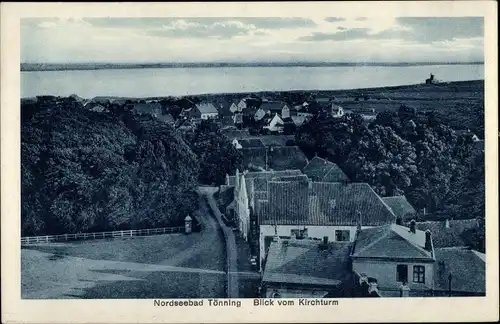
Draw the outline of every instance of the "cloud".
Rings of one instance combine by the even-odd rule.
[[[263,29],[283,29],[304,28],[315,27],[316,23],[311,19],[294,17],[287,18],[279,17],[244,17],[240,18],[232,18],[245,23],[254,25],[256,28]]]
[[[182,20],[176,20],[169,24],[163,25],[161,29],[148,30],[147,34],[151,36],[177,38],[204,38],[209,37],[225,39],[231,38],[235,36],[243,36],[247,35],[252,31],[256,29],[255,26],[245,24],[239,21],[232,21],[216,22],[209,24],[201,24],[197,22],[193,22]]]
[[[298,41],[346,41],[362,39],[375,39],[384,40],[399,39],[426,44],[443,41],[452,41],[458,39],[483,37],[483,19],[479,17],[405,17],[396,19],[397,25],[390,28],[377,32],[373,32],[371,28],[366,27],[345,29],[346,28],[337,28],[340,32],[314,32],[307,36],[298,37]]]
[[[428,43],[439,41],[451,41],[455,39],[480,37],[484,37],[484,19],[481,17],[401,17],[396,19],[398,24],[411,30],[409,34],[412,40],[419,42]]]
[[[354,20],[359,21],[365,21],[369,18],[365,17],[358,17]]]
[[[156,28],[181,20],[189,23],[193,23],[201,25],[212,25],[218,23],[225,23],[229,21],[238,21],[248,25],[252,25],[260,29],[273,29],[296,28],[313,27],[316,25],[313,20],[305,18],[298,18],[292,17],[288,18],[278,17],[199,17],[185,17],[173,18],[169,17],[167,18],[90,18],[84,19],[95,27],[114,28],[141,28],[145,29]]]
[[[333,23],[334,22],[335,22],[345,21],[345,18],[335,17],[328,17],[324,19],[325,21]]]

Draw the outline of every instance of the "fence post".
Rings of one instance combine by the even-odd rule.
[[[68,234],[65,234],[65,239],[67,242],[68,238]]]
[[[121,236],[122,238],[123,236],[123,231],[120,232]]]

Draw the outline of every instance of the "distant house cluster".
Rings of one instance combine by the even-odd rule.
[[[226,201],[222,211],[238,233],[251,245],[258,261],[258,267],[262,275],[261,289],[263,297],[273,298],[288,297],[415,297],[438,296],[480,296],[485,294],[485,255],[466,247],[460,235],[466,230],[479,226],[475,220],[449,220],[441,222],[415,222],[416,211],[404,196],[381,197],[366,183],[353,183],[336,164],[319,157],[315,157],[302,167],[293,169],[236,172],[226,177],[226,183],[219,188]],[[238,141],[243,149],[246,145],[244,141]]]

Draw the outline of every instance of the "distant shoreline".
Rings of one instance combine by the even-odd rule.
[[[96,70],[127,69],[165,68],[220,68],[243,67],[336,67],[359,67],[363,66],[384,67],[400,67],[423,66],[452,65],[484,65],[484,62],[419,62],[397,63],[380,63],[370,62],[366,63],[346,62],[292,62],[288,63],[270,62],[256,62],[254,63],[72,63],[68,64],[58,63],[21,63],[21,72],[59,71],[73,71]]]
[[[96,96],[93,98],[120,100],[159,100],[167,98],[176,98],[211,97],[230,96],[239,97],[253,95],[261,96],[276,93],[310,93],[333,96],[341,94],[358,94],[361,92],[368,94],[373,92],[377,92],[381,90],[388,91],[409,89],[427,85],[420,83],[414,84],[387,86],[381,86],[365,88],[342,89],[328,90],[281,90],[271,91],[267,90],[248,92],[231,92],[209,93],[202,93],[176,96],[176,95],[151,96],[147,97],[134,97],[112,96],[108,96],[104,95]],[[452,81],[433,85],[434,86],[457,86],[471,84],[475,84],[480,82],[484,83],[484,79],[478,79],[474,80]],[[35,97],[23,97],[20,99],[29,99]],[[93,99],[91,98],[83,98],[86,99]]]

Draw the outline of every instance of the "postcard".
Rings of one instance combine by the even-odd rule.
[[[9,323],[80,323],[387,322],[498,321],[498,135],[496,2],[428,2],[135,3],[1,4],[2,287],[2,321]]]

